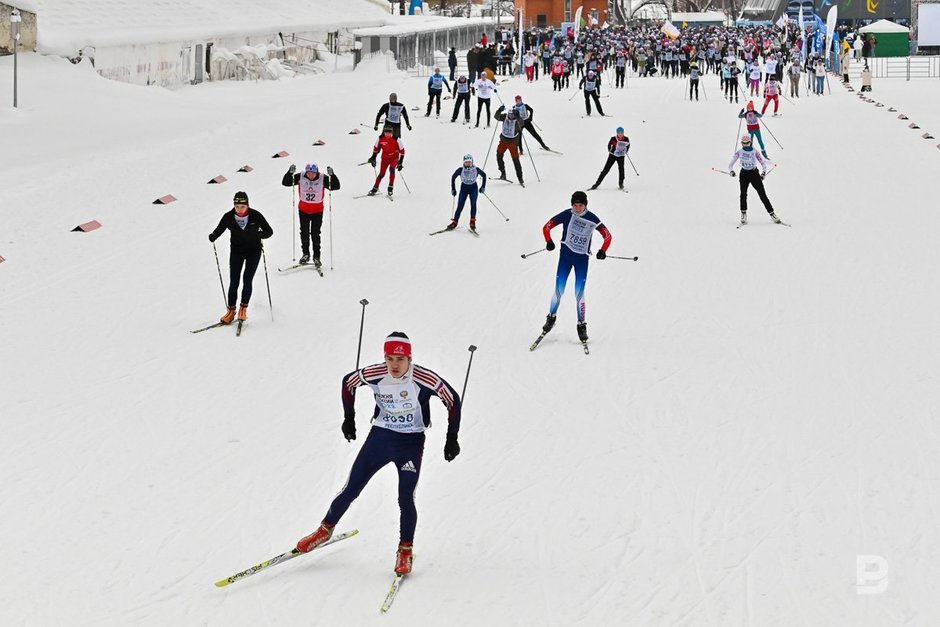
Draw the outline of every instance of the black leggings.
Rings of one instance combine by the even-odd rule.
[[[740,209],[743,214],[747,211],[747,190],[749,185],[754,187],[767,212],[772,213],[774,211],[770,201],[766,194],[760,174],[756,168],[749,170],[742,169],[739,176],[740,186]]]
[[[491,123],[490,102],[490,98],[478,98],[478,105],[476,117],[476,125],[479,125],[482,109],[485,104],[486,110],[486,122],[488,127]]]
[[[263,252],[259,250],[244,252],[232,250],[230,254],[230,284],[228,292],[228,306],[234,308],[236,304],[242,266],[244,267],[242,295],[241,304],[248,305],[252,294],[252,282]]]
[[[322,212],[311,214],[300,211],[299,214],[301,245],[303,254],[307,255],[310,251],[310,241],[312,238],[313,250],[313,257],[319,260],[321,247],[320,244],[320,232],[322,223],[323,213]]]
[[[597,186],[599,186],[610,170],[615,162],[618,164],[618,183],[622,188],[624,181],[624,156],[618,157],[612,154],[608,153],[608,158],[606,163],[595,184]]]

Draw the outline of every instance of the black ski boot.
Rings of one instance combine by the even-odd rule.
[[[310,258],[309,253],[304,253],[300,259],[299,258],[298,263],[301,265],[305,265],[309,262]]]
[[[581,322],[577,324],[577,331],[579,339],[582,343],[587,341],[588,339],[586,327],[586,322]]]
[[[547,314],[546,321],[542,329],[543,333],[548,333],[553,327],[556,321],[556,314]]]
[[[394,189],[393,185],[389,185],[387,189],[387,195],[392,197]]]
[[[372,196],[376,195],[378,191],[378,187],[376,186],[374,186],[367,194],[367,195]]]

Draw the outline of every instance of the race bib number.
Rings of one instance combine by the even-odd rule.
[[[568,226],[568,231],[565,243],[571,251],[580,254],[588,254],[592,233],[596,227],[596,223],[574,216]]]
[[[375,393],[375,400],[380,409],[379,413],[373,422],[381,427],[400,432],[420,432],[424,430],[418,398],[418,390],[416,385],[410,382],[402,385],[379,385]]]

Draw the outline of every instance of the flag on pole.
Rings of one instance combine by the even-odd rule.
[[[776,23],[776,26],[782,29],[784,29],[786,25],[787,21],[787,17],[785,12],[780,17]]]
[[[803,10],[802,3],[799,9],[798,20],[798,24],[800,29],[802,46],[801,44],[801,59],[805,61],[807,54],[807,50],[806,33],[804,21]]]
[[[675,41],[680,35],[680,31],[670,21],[666,21],[661,28],[661,31]]]
[[[829,54],[832,50],[832,44],[836,27],[838,12],[838,5],[833,5],[828,13],[826,23],[827,28],[826,51],[826,58],[828,61]]]

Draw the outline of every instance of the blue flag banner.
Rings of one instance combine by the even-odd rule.
[[[826,23],[817,15],[815,16],[816,24],[816,32],[814,42],[814,51],[824,55],[824,43],[826,39],[826,34],[827,30]]]

